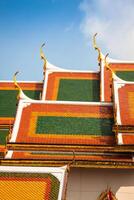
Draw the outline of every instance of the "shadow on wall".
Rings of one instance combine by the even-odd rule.
[[[134,200],[134,170],[112,169],[92,169],[76,168],[72,168],[70,172],[68,183],[67,194],[67,200],[96,200],[99,195],[103,191],[108,187],[111,187],[111,189],[116,196],[118,200]]]

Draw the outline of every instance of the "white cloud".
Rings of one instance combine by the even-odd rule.
[[[99,36],[97,40],[100,45],[104,51],[110,52],[108,53],[116,58],[123,59],[133,59],[134,61],[134,1],[132,0],[99,0],[83,0],[80,5],[80,10],[84,12],[84,18],[82,22],[80,27],[85,36],[85,37],[89,38],[89,36],[93,36],[93,34],[97,32]]]

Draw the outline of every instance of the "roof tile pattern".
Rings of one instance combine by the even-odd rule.
[[[47,87],[45,84],[45,88],[47,88],[46,92],[44,95],[43,99],[50,100],[70,101],[83,101],[98,102],[100,99],[100,93],[99,89],[100,85],[99,80],[99,73],[88,73],[68,72],[51,72],[53,73],[48,74],[47,83],[46,81]]]
[[[134,86],[133,82],[127,82],[121,81],[120,79],[114,82],[114,105],[116,114],[116,118],[117,124],[119,127],[117,127],[118,141],[119,144],[130,145],[134,144],[134,126],[133,128],[134,120]]]
[[[61,200],[62,198],[60,193],[59,195],[60,190],[62,191],[63,183],[61,186],[61,179],[64,183],[64,172],[65,170],[59,168],[59,172],[57,168],[48,168],[32,167],[32,169],[29,167],[19,167],[21,168],[15,167],[0,167],[0,198],[1,196],[3,200],[16,200],[20,199],[21,200],[25,199],[30,200],[30,199],[35,200]],[[54,169],[60,175],[58,179],[52,171],[54,172]]]
[[[113,113],[112,106],[108,105],[93,105],[87,104],[89,105],[83,104],[84,105],[76,104],[68,104],[62,103],[64,104],[44,103],[30,103],[22,102],[23,108],[21,114],[20,112],[21,117],[19,125],[19,129],[16,130],[15,125],[13,131],[11,138],[9,142],[12,143],[20,143],[51,144],[86,145],[110,145],[114,144],[114,134],[112,133],[113,117]],[[15,124],[18,123],[17,117]]]
[[[0,85],[0,120],[0,124],[13,124],[15,115],[16,113],[17,105],[17,101],[18,89],[16,89],[13,82],[2,82],[1,80]],[[42,91],[43,84],[42,83],[34,82],[36,83],[28,82],[18,82],[18,83],[22,89],[28,97],[34,99],[38,99],[40,98],[40,94]]]
[[[109,63],[109,66],[116,75],[120,78],[126,81],[134,81],[134,64],[127,63],[129,64],[121,63]],[[105,88],[104,89],[104,101],[109,102],[113,101],[112,100],[112,74],[110,70],[105,66],[104,65],[104,69],[101,71],[103,79],[101,84],[101,87]]]

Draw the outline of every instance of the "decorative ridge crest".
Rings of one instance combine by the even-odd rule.
[[[108,188],[104,191],[103,191],[97,199],[98,200],[117,200],[117,199],[111,190],[111,188]]]
[[[127,83],[129,81],[126,81],[118,77],[109,65],[109,61],[108,63],[107,58],[109,54],[107,53],[104,59],[104,63],[106,67],[106,68],[110,70],[112,74],[112,78],[115,82],[116,81],[123,83]]]
[[[98,33],[95,33],[93,37],[93,45],[94,49],[98,51],[98,61],[100,65],[101,59],[102,61],[102,56],[100,48],[97,46],[96,41],[96,37]]]
[[[18,85],[16,77],[19,72],[20,71],[18,71],[14,73],[13,77],[13,81],[16,88],[18,88],[19,92],[17,96],[17,99],[19,99],[22,91],[21,87]]]
[[[22,99],[24,99],[33,100],[31,99],[25,95],[23,91],[17,82],[17,81],[16,77],[19,72],[18,70],[13,76],[13,81],[16,88],[18,88],[19,92],[17,96],[17,100]]]
[[[112,74],[112,79],[115,74],[114,72],[109,65],[108,61],[107,63],[107,58],[109,54],[110,53],[107,53],[104,59],[104,63],[106,67],[106,68],[110,70]]]
[[[42,48],[45,46],[45,43],[43,43],[40,48],[40,56],[43,61],[44,61],[44,67],[43,65],[44,72],[45,74],[46,70],[47,60],[44,53]]]

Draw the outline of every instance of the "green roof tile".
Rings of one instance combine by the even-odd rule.
[[[15,117],[16,109],[17,99],[18,91],[16,90],[0,90],[0,117]],[[24,93],[29,97],[33,99],[39,99],[40,93],[40,91],[36,90],[38,91],[28,90],[24,90]]]
[[[134,71],[116,71],[116,75],[120,78],[126,81],[134,81]]]
[[[65,117],[43,116],[39,116],[37,120],[36,134],[56,134],[75,135],[80,135],[105,136],[113,136],[112,127],[113,123],[113,119],[111,118],[96,118],[78,117]]]
[[[60,82],[59,86],[59,90],[57,100],[75,101],[86,101],[93,102],[93,101],[97,102],[99,101],[100,89],[100,85],[99,80],[85,80],[81,79],[77,80],[71,79],[61,79]]]

